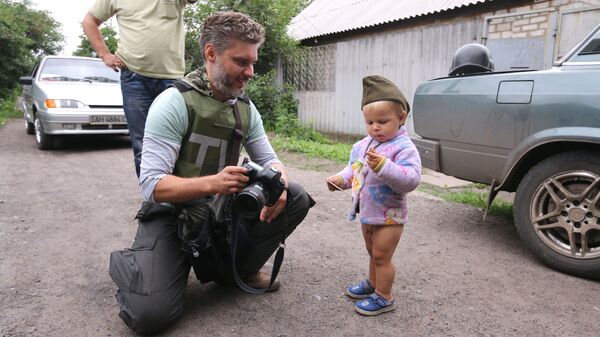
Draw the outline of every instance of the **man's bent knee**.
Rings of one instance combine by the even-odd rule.
[[[149,295],[141,295],[120,290],[118,290],[117,299],[120,309],[119,316],[133,330],[141,334],[151,334],[159,332],[166,328],[180,316],[183,311],[183,301],[177,300],[173,292],[167,291],[156,293]]]
[[[304,219],[307,214],[309,209],[315,205],[315,202],[309,194],[305,190],[301,185],[290,181],[289,186],[289,192],[291,195],[291,202],[288,206],[288,215],[290,218],[290,223],[298,224]]]
[[[157,332],[165,328],[183,312],[183,294],[189,271],[189,264],[185,262],[185,257],[180,250],[180,244],[176,236],[176,229],[172,224],[173,218],[160,207],[151,206],[150,208],[142,207],[139,214],[140,223],[136,237],[131,249],[115,251],[111,253],[109,271],[111,277],[118,288],[117,299],[120,309],[119,315],[129,327],[138,332],[146,334]]]

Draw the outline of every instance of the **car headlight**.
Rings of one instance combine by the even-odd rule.
[[[76,100],[66,99],[49,99],[45,100],[45,106],[48,108],[84,108],[84,104]]]

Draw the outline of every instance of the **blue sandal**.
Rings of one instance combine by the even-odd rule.
[[[389,301],[375,293],[374,293],[367,298],[363,300],[357,301],[355,305],[355,310],[359,313],[363,315],[369,316],[373,316],[377,315],[394,310],[395,308],[395,300]]]
[[[350,297],[354,299],[363,299],[368,297],[372,294],[373,294],[375,290],[367,279],[363,279],[358,285],[350,285],[346,290],[346,294]]]

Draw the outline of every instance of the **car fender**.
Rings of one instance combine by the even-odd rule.
[[[581,144],[600,145],[600,128],[588,127],[557,127],[559,128],[546,129],[533,134],[523,140],[514,150],[510,152],[503,170],[502,179],[493,189],[497,192],[503,190],[511,190],[515,188],[523,174],[529,169],[522,165],[531,166],[549,156],[557,153],[567,151],[574,148],[571,146],[565,146],[569,144]],[[527,164],[533,158],[534,163]],[[557,144],[565,144],[562,146]],[[532,158],[531,154],[534,154]]]

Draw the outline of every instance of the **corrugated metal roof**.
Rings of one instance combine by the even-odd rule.
[[[371,0],[314,0],[311,4],[295,17],[288,27],[288,34],[297,40],[302,40],[337,33],[359,29],[435,13],[492,1],[491,0]]]

